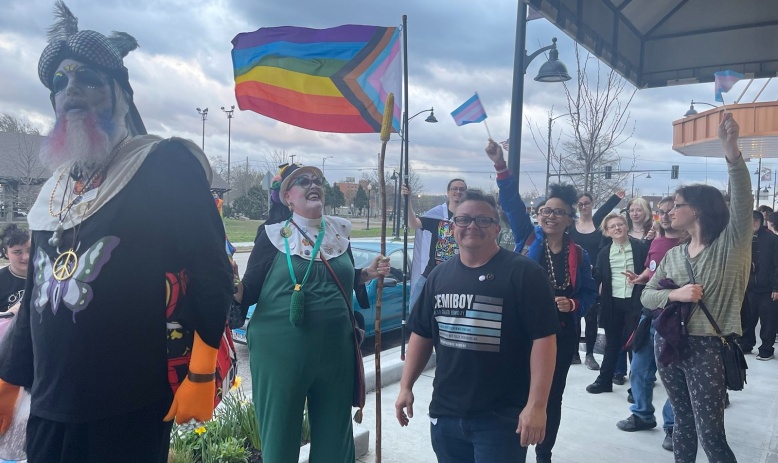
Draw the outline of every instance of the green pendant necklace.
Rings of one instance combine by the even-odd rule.
[[[288,233],[283,234],[288,267],[294,288],[290,302],[290,321],[293,326],[301,326],[304,320],[304,294],[301,287],[306,283],[325,234],[325,223],[322,217],[321,225],[321,229],[317,237],[308,266],[303,278],[302,282],[298,284],[292,263],[288,235],[292,234]],[[290,217],[285,224],[284,228],[286,230],[292,220]]]

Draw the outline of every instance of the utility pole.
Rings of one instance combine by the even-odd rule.
[[[207,118],[208,112],[208,108],[205,108],[201,110],[201,108],[196,108],[197,112],[201,115],[202,123],[202,138],[201,149],[204,153],[204,140],[205,126],[205,122]]]
[[[231,152],[231,120],[233,116],[235,106],[233,104],[229,110],[225,110],[225,108],[221,106],[221,110],[227,114],[228,122],[228,144],[227,167],[227,182],[228,188],[231,188],[231,168],[230,164],[231,164],[230,158]]]
[[[296,156],[297,155],[292,155],[294,154],[290,155],[291,160],[291,164],[294,164],[294,159]]]

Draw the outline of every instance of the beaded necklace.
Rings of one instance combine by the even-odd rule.
[[[101,185],[110,164],[121,150],[132,140],[128,135],[120,144],[115,147],[105,164],[90,175],[85,181],[78,179],[75,184],[71,194],[68,188],[70,180],[65,183],[60,212],[54,213],[53,208],[55,193],[66,172],[63,171],[56,183],[50,196],[49,212],[52,217],[59,217],[59,222],[54,232],[48,242],[59,253],[52,266],[52,276],[59,281],[67,280],[74,275],[78,266],[78,256],[75,252],[78,234],[89,207],[85,207],[80,221],[74,228],[72,242],[70,248],[64,251],[60,251],[60,246],[64,229],[64,221],[70,213],[73,206],[81,202],[86,192]],[[64,205],[68,194],[76,195]],[[96,191],[92,200],[96,198],[97,190]]]
[[[563,241],[564,266],[565,270],[565,278],[564,282],[560,287],[557,283],[557,279],[555,275],[553,263],[550,249],[548,245],[547,239],[545,242],[545,253],[547,266],[547,270],[553,289],[558,290],[563,290],[569,287],[571,282],[571,278],[569,266],[568,251],[568,245],[567,247]]]

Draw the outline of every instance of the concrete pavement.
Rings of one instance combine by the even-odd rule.
[[[563,405],[562,421],[553,459],[555,463],[618,463],[627,461],[645,463],[673,462],[672,453],[661,448],[664,433],[660,425],[654,430],[627,433],[616,429],[616,422],[630,415],[626,399],[628,385],[614,387],[614,392],[593,395],[586,392],[585,387],[596,379],[596,372],[588,370],[584,365],[572,365],[569,375]],[[730,392],[731,406],[727,408],[725,417],[728,440],[740,463],[778,463],[778,361],[757,361],[753,355],[748,355],[748,383],[744,391]],[[427,463],[436,461],[429,439],[429,421],[426,415],[431,396],[434,372],[433,368],[425,371],[414,388],[415,400],[414,417],[408,427],[401,428],[394,417],[394,402],[399,391],[399,384],[383,379],[382,398],[382,462]],[[369,452],[357,460],[361,462],[375,462],[375,426],[376,406],[375,393],[368,394],[362,427],[367,428],[370,434]],[[382,359],[382,379],[393,369],[393,357],[399,358],[399,352],[388,351]],[[654,406],[660,409],[667,395],[659,381],[654,392]],[[709,461],[700,447],[697,462]],[[534,462],[534,449],[529,450],[527,461]],[[366,360],[366,371],[372,368]],[[657,415],[661,424],[661,413]]]

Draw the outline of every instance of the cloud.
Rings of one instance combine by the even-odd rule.
[[[511,111],[517,1],[495,0],[486,5],[466,0],[439,2],[365,2],[361,0],[289,0],[285,1],[215,0],[188,2],[181,0],[72,0],[68,2],[81,27],[106,33],[116,29],[135,35],[142,46],[126,58],[138,106],[149,130],[164,136],[181,136],[202,143],[203,122],[195,107],[210,108],[205,125],[205,148],[207,155],[227,157],[228,119],[219,107],[235,105],[231,57],[231,40],[236,34],[270,26],[291,25],[320,28],[346,24],[400,25],[403,13],[408,15],[409,115],[434,107],[438,124],[425,123],[426,112],[410,122],[408,135],[411,164],[429,193],[443,193],[448,179],[457,176],[466,177],[469,185],[489,191],[494,186],[493,169],[483,151],[488,136],[483,123],[457,127],[448,114],[477,90],[487,110],[489,131],[498,142],[508,138]],[[230,156],[233,163],[246,163],[264,170],[266,153],[283,150],[308,164],[319,165],[326,156],[326,172],[334,181],[375,169],[380,144],[377,134],[333,134],[308,131],[236,109],[231,124]],[[6,0],[0,23],[0,59],[2,66],[1,111],[24,116],[44,128],[51,124],[52,112],[47,91],[37,79],[37,61],[45,43],[45,30],[52,22],[52,0]],[[712,83],[689,86],[638,91],[629,109],[634,126],[633,138],[622,147],[625,158],[637,154],[637,169],[668,169],[671,164],[681,165],[681,181],[714,181],[724,183],[726,172],[721,160],[706,160],[687,158],[672,151],[672,121],[681,118],[692,100],[712,101]],[[563,85],[538,83],[532,79],[545,58],[541,55],[528,65],[523,96],[521,190],[530,190],[545,183],[545,146],[550,110],[555,118],[568,112]],[[536,20],[527,24],[527,51],[531,52],[557,38],[560,58],[575,76],[575,43],[546,20]],[[643,190],[672,188],[678,183],[659,172],[650,179],[635,177],[635,187]],[[400,160],[400,137],[394,133],[387,149],[386,168],[396,169]],[[552,138],[564,140],[571,135],[566,116],[553,122]],[[746,84],[740,82],[729,94],[733,100]],[[763,94],[774,96],[778,85],[774,81]],[[753,97],[762,85],[756,83],[743,100]],[[566,83],[574,91],[575,80]]]

